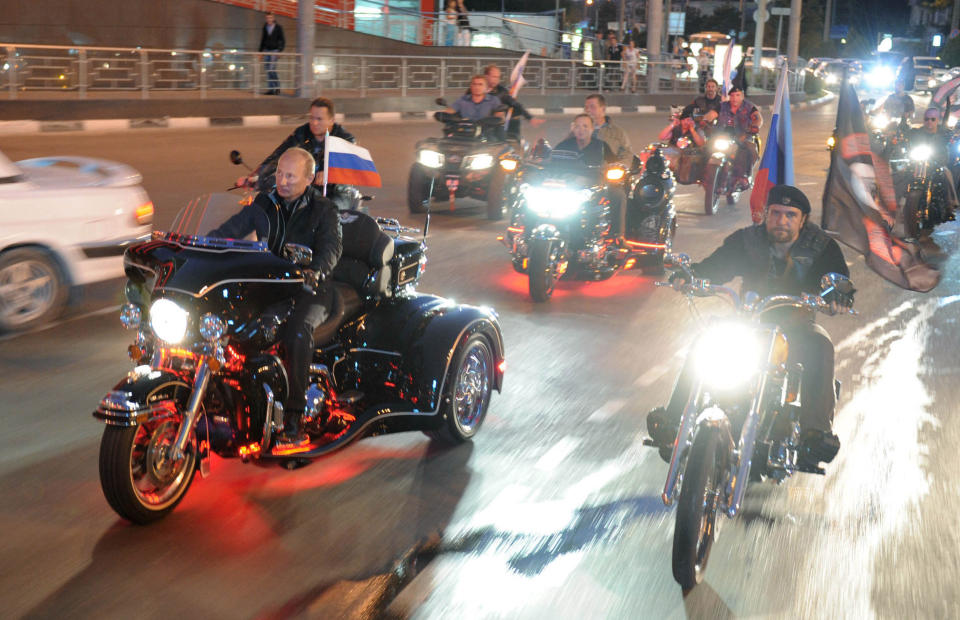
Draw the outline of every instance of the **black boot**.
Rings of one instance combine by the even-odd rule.
[[[809,472],[820,473],[820,462],[829,463],[834,459],[840,448],[839,438],[833,432],[812,429],[804,432],[798,454],[798,470]]]
[[[282,450],[300,447],[308,445],[311,440],[304,430],[302,424],[303,410],[284,411],[284,425],[283,429],[274,442],[274,448]]]
[[[666,407],[658,407],[648,412],[646,420],[648,432],[658,450],[661,457],[665,462],[669,462],[678,430],[678,420],[670,419]]]

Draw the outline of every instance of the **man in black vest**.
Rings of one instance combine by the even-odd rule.
[[[266,12],[265,17],[265,23],[262,30],[261,41],[259,47],[259,52],[268,52],[263,57],[268,79],[268,89],[265,94],[272,95],[279,95],[279,78],[276,70],[277,52],[282,52],[285,47],[285,39],[282,27],[275,20],[273,12]]]
[[[280,450],[307,444],[309,440],[301,425],[306,399],[308,372],[314,349],[313,332],[329,315],[334,293],[325,282],[342,254],[342,233],[338,210],[330,200],[322,196],[319,188],[311,184],[315,162],[310,152],[295,146],[282,153],[277,163],[275,189],[259,193],[253,202],[209,234],[216,237],[240,239],[255,231],[258,239],[266,242],[273,254],[282,255],[285,243],[295,243],[312,248],[313,258],[306,275],[317,284],[305,290],[297,297],[293,315],[287,324],[282,339],[289,376],[290,393],[286,401],[284,428],[275,445]]]
[[[727,282],[738,276],[743,278],[742,291],[755,291],[762,297],[777,294],[798,296],[802,293],[818,294],[822,275],[833,272],[849,276],[848,268],[838,244],[817,226],[809,221],[810,205],[805,195],[794,186],[776,185],[768,194],[766,216],[763,223],[739,229],[725,239],[722,245],[703,261],[691,266],[696,276],[717,283]],[[802,437],[801,465],[813,469],[820,461],[831,462],[839,448],[839,438],[831,431],[835,405],[834,378],[834,347],[827,332],[813,321],[813,312],[790,309],[777,319],[789,340],[789,363],[800,362],[803,366],[803,395],[800,414]],[[652,439],[661,448],[672,445],[676,436],[680,417],[688,397],[692,379],[689,368],[684,368],[667,407],[655,409],[648,414],[647,423]],[[849,308],[853,302],[851,294],[830,299],[834,312]],[[685,276],[678,271],[671,280],[683,282]]]

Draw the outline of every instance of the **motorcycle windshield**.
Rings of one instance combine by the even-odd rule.
[[[246,208],[260,209],[250,204],[252,197],[222,193],[199,196],[190,202],[180,211],[167,231],[154,231],[150,241],[132,246],[125,253],[124,262],[129,277],[135,277],[134,272],[139,272],[141,278],[151,283],[154,290],[178,291],[200,298],[212,290],[231,283],[290,284],[303,282],[302,271],[293,263],[270,252],[266,242],[258,239],[256,231],[250,226],[241,225],[247,220],[241,212]]]

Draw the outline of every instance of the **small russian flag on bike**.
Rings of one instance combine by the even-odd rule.
[[[755,224],[762,221],[768,193],[773,186],[780,184],[794,185],[789,92],[787,84],[787,71],[784,66],[780,74],[768,137],[750,199],[751,216]]]
[[[339,184],[377,187],[381,187],[382,183],[369,151],[346,140],[327,134],[325,138],[324,169],[324,184]]]

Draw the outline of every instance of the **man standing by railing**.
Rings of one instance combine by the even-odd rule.
[[[259,52],[267,52],[263,57],[268,79],[268,86],[267,95],[279,95],[279,77],[276,70],[277,57],[276,53],[284,51],[285,45],[285,39],[282,26],[275,21],[275,15],[268,11],[265,15],[265,23],[262,30],[261,41],[259,47]]]

